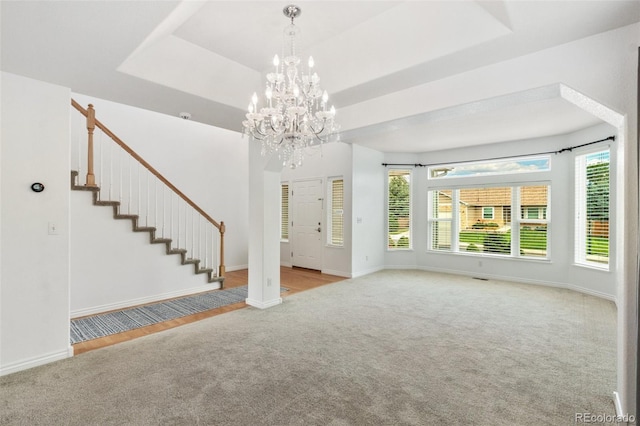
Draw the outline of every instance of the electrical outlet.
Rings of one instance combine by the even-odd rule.
[[[272,281],[271,278],[267,278],[267,287],[270,287],[272,285]]]

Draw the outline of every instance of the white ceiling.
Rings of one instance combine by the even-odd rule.
[[[251,94],[261,90],[261,83],[275,53],[282,53],[282,29],[289,23],[280,10],[288,3],[263,1],[10,1],[0,1],[2,70],[66,86],[76,92],[173,115],[186,110],[198,121],[238,131]],[[619,0],[563,1],[297,1],[303,13],[295,22],[301,31],[300,52],[314,55],[316,69],[339,112],[343,108],[443,78],[640,21],[640,2]],[[347,119],[342,122],[344,139],[383,151],[418,152],[566,133],[596,124],[600,121],[559,98],[546,98],[522,103],[502,103],[489,99],[485,108],[449,107],[387,120],[384,110],[377,112],[378,122],[362,127]]]

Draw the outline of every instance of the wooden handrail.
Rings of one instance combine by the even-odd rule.
[[[223,222],[219,223],[212,218],[205,212],[194,202],[177,188],[161,174],[134,151],[112,132],[94,116],[95,126],[99,128],[108,136],[134,158],[139,162],[148,170],[184,200],[188,204],[204,217],[208,221],[214,225],[223,235],[224,233],[224,229]],[[71,102],[72,106],[86,117],[90,116],[89,115],[88,111],[75,101],[72,98]]]
[[[93,170],[93,134],[95,127],[99,128],[126,152],[134,158],[196,211],[219,230],[220,238],[219,264],[218,277],[225,277],[224,250],[224,236],[226,229],[224,222],[219,223],[212,218],[203,210],[169,181],[153,167],[127,145],[102,123],[95,118],[95,111],[90,103],[89,108],[85,109],[73,99],[71,99],[71,105],[87,118],[88,142],[88,165],[87,182],[86,186],[96,186]]]

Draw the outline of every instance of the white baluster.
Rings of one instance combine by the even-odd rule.
[[[99,129],[98,128],[99,134],[98,140],[99,148],[99,175],[98,179],[99,183],[98,199],[102,199],[101,195],[103,188],[103,132]]]
[[[83,126],[81,126],[81,120],[78,120],[78,126],[76,126],[78,129],[78,135],[77,139],[78,145],[77,149],[78,153],[78,167],[77,165],[78,172],[77,183],[79,186],[80,182],[80,176],[82,176],[81,166],[82,164],[82,142],[84,131],[82,130]]]
[[[194,219],[195,209],[192,208],[191,212],[191,248],[192,258],[195,258],[195,242]]]
[[[162,209],[162,235],[164,239],[165,233],[165,194],[164,185],[161,186],[162,198],[162,203],[161,201]]]
[[[170,192],[170,237],[172,240],[173,241],[175,241],[173,235],[173,192]],[[172,243],[173,246],[173,242]]]
[[[129,215],[131,212],[130,208],[131,204],[132,183],[132,158],[130,155],[128,164],[129,168],[128,177],[128,188],[129,186],[128,196],[127,211]]]
[[[113,183],[113,148],[114,144],[112,141],[109,145],[109,201],[113,200],[113,195],[112,191]]]
[[[119,154],[119,159],[118,163],[119,167],[119,181],[118,198],[119,203],[120,201],[119,212],[122,212],[123,189],[122,188],[122,166],[123,158],[122,149],[118,150]]]
[[[138,161],[137,166],[137,197],[136,195],[137,201],[137,213],[139,216],[140,221],[142,217],[141,212],[141,175],[141,165]]]
[[[149,212],[150,207],[149,198],[149,175],[150,175],[149,171],[145,169],[146,171],[146,192],[146,200],[145,221],[145,226],[148,226]]]
[[[157,233],[160,233],[160,228],[158,225],[158,216],[157,212],[158,208],[158,202],[157,204],[158,198],[158,193],[157,186],[158,178],[154,179],[154,225],[156,228]]]
[[[178,197],[178,224],[177,222],[178,228],[178,236],[177,234],[178,240],[178,248],[180,248],[180,226],[181,228],[180,221],[180,200]]]

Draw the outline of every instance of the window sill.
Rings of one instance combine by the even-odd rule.
[[[607,263],[607,265],[592,264],[588,263],[584,263],[574,262],[573,265],[577,267],[582,268],[604,272],[610,272],[610,267]]]
[[[519,257],[495,254],[478,253],[468,252],[454,252],[448,251],[430,250],[425,251],[429,254],[438,254],[458,256],[474,258],[491,259],[513,260],[513,261],[538,263],[551,264],[552,262],[550,258],[523,257]]]

